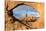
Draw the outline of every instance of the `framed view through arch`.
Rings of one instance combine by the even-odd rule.
[[[5,17],[5,29],[6,31],[15,30],[27,30],[36,29],[40,29],[44,28],[44,3],[32,2],[20,1],[7,1],[6,4]]]

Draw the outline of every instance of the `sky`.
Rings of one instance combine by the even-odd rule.
[[[27,13],[27,16],[33,15],[31,16],[39,17],[39,12],[35,9],[34,9],[30,6],[25,5],[21,5],[17,7],[18,8],[13,9],[13,16],[17,18],[25,18],[26,16]]]

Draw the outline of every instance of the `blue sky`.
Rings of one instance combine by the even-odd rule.
[[[25,18],[26,16],[27,13],[27,17],[29,15],[35,16],[38,16],[38,13],[35,8],[34,10],[32,7],[24,5],[20,5],[22,6],[18,6],[17,8],[13,9],[13,16],[17,18]]]

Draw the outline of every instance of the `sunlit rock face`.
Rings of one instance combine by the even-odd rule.
[[[17,7],[18,8],[13,9],[13,16],[18,19],[20,20],[31,21],[31,19],[33,20],[34,19],[38,19],[40,16],[38,11],[30,6],[25,5],[21,5]],[[33,17],[34,18],[32,18],[32,17]]]

